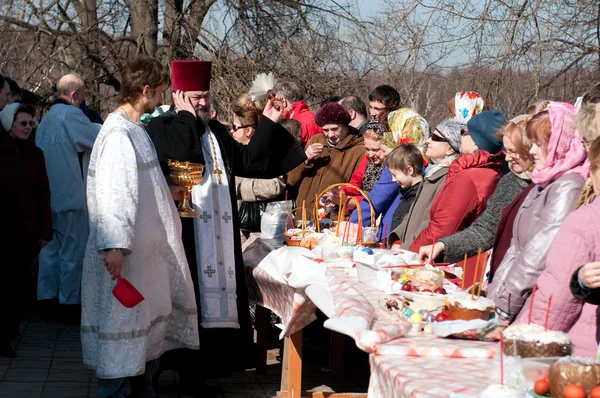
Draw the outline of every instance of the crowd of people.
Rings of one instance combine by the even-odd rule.
[[[417,252],[423,262],[455,262],[492,249],[486,294],[495,302],[500,323],[523,322],[533,288],[538,287],[530,317],[544,318],[549,298],[554,296],[548,327],[569,333],[577,355],[595,356],[598,349],[597,306],[600,302],[600,247],[595,225],[600,219],[600,203],[594,199],[600,188],[600,91],[593,87],[577,104],[550,100],[537,101],[520,115],[506,115],[490,106],[479,93],[461,91],[448,101],[448,117],[433,128],[416,110],[405,106],[398,92],[389,85],[378,86],[368,95],[368,106],[359,96],[333,96],[322,101],[313,114],[306,101],[306,94],[295,81],[276,80],[270,95],[240,94],[229,115],[221,114],[216,99],[210,95],[211,63],[204,61],[172,61],[170,73],[155,60],[136,56],[123,67],[119,104],[104,120],[85,106],[86,86],[78,74],[70,73],[57,80],[55,97],[43,114],[32,93],[21,90],[13,80],[0,76],[0,142],[1,230],[6,265],[0,288],[0,303],[5,320],[0,328],[0,357],[16,357],[10,341],[19,335],[24,285],[32,262],[39,262],[37,297],[43,318],[80,323],[84,363],[96,372],[101,397],[153,396],[152,381],[161,369],[176,369],[183,386],[197,396],[209,396],[201,377],[222,377],[249,364],[253,339],[241,244],[250,232],[260,232],[260,213],[268,202],[290,199],[307,207],[339,211],[339,204],[348,201],[349,222],[358,223],[360,206],[363,225],[377,226],[379,240],[388,246]],[[199,163],[205,166],[202,182],[188,191],[170,181],[169,160]],[[144,295],[144,301],[131,309],[121,305],[111,293],[116,280],[127,279]],[[174,203],[189,195],[198,218],[180,218]],[[341,183],[352,185],[326,191],[318,204],[314,200],[329,186]],[[377,219],[371,219],[371,204]]]

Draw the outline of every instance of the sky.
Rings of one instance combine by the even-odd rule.
[[[366,17],[373,15],[377,11],[379,7],[384,2],[381,0],[356,0],[358,4],[361,14],[361,16]]]

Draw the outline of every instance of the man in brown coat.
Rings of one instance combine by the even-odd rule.
[[[298,207],[302,206],[304,200],[306,208],[312,211],[314,207],[315,195],[319,194],[330,185],[338,183],[345,183],[349,181],[354,171],[359,164],[365,152],[363,137],[359,137],[354,129],[349,126],[351,118],[347,110],[338,103],[328,103],[319,110],[315,116],[315,120],[318,126],[322,127],[323,133],[312,137],[307,144],[306,154],[308,159],[288,174],[288,186],[299,186],[299,191],[296,203]]]

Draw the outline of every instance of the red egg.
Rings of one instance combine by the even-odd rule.
[[[420,291],[417,287],[413,286],[412,287],[410,291],[413,292],[418,292]]]
[[[600,386],[598,386],[594,388],[590,391],[590,398],[600,398]]]
[[[411,291],[412,287],[412,286],[410,282],[405,283],[407,284],[402,285],[401,290],[404,291]]]
[[[426,289],[422,290],[422,292],[433,293],[433,291],[429,289]]]
[[[434,290],[434,293],[439,294],[444,294],[442,295],[446,294],[446,292],[444,288],[440,287]]]
[[[313,261],[318,263],[322,263],[325,261],[319,258],[316,259],[313,260]]]
[[[565,387],[562,392],[564,398],[586,398],[586,394],[585,390],[581,387],[576,385],[570,384]]]
[[[536,394],[545,396],[546,395],[550,392],[550,386],[549,382],[542,379],[537,381],[534,386],[534,391]]]
[[[448,314],[444,312],[441,312],[435,316],[435,321],[438,322],[442,322],[448,320]]]

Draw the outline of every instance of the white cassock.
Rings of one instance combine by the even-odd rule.
[[[80,109],[70,105],[59,103],[52,106],[49,112],[43,118],[36,132],[36,144],[44,153],[51,192],[51,202],[54,234],[54,238],[39,254],[38,300],[59,299],[61,304],[80,304],[81,271],[84,253],[88,236],[88,219],[86,203],[86,192],[85,177],[90,154],[101,125],[91,122]],[[83,153],[83,176],[78,153]]]
[[[158,358],[166,351],[178,348],[199,349],[197,312],[193,286],[181,239],[181,223],[168,186],[160,168],[154,147],[142,125],[131,122],[126,116],[116,112],[110,114],[102,128],[94,146],[89,167],[87,195],[90,218],[90,234],[84,258],[82,289],[82,321],[81,330],[84,365],[95,370],[98,378],[110,379],[135,376],[144,373],[146,362]],[[106,269],[101,250],[107,248],[123,248],[126,255],[122,273],[144,296],[145,300],[134,308],[129,309],[120,304],[110,292],[115,283]]]

